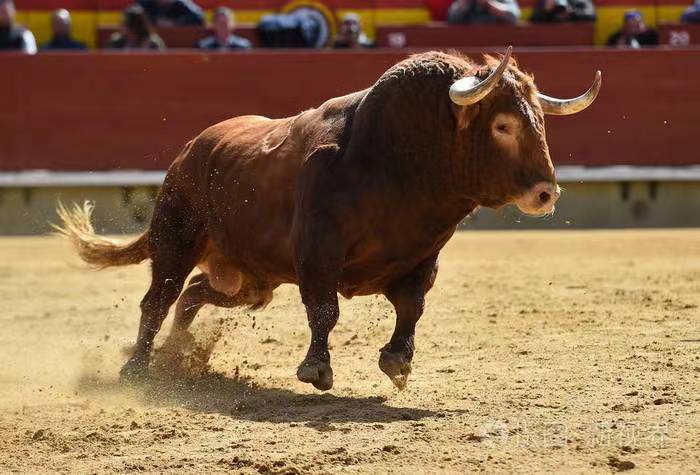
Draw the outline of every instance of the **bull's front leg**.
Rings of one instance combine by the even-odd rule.
[[[396,325],[390,341],[380,351],[379,367],[391,380],[398,389],[402,390],[406,387],[411,369],[411,363],[414,352],[414,339],[415,327],[424,310],[425,295],[434,284],[438,269],[437,254],[425,260],[411,272],[394,282],[385,292],[386,297],[394,305],[396,313]]]
[[[297,376],[300,381],[313,384],[317,389],[326,390],[331,389],[333,384],[333,373],[330,363],[330,356],[328,345],[329,334],[337,322],[339,315],[337,289],[344,262],[344,249],[341,230],[334,205],[335,182],[329,164],[332,163],[338,152],[337,146],[330,145],[317,148],[308,157],[300,174],[297,186],[296,203],[292,235],[294,248],[295,266],[302,300],[306,308],[311,335],[311,340],[306,357],[297,369]]]
[[[302,300],[306,308],[309,326],[311,331],[311,340],[307,354],[297,371],[297,376],[300,381],[310,383],[320,390],[330,390],[333,384],[333,373],[330,363],[330,355],[328,347],[329,334],[336,324],[339,317],[339,309],[337,293],[337,287],[342,264],[342,253],[339,236],[332,221],[322,216],[318,216],[303,224],[305,231],[298,242],[296,252],[296,266]]]
[[[328,341],[329,333],[336,324],[339,314],[337,298],[335,300],[325,299],[306,305],[308,320],[311,331],[311,342],[305,358],[297,370],[297,376],[300,381],[313,384],[318,390],[330,390],[333,385],[333,372],[330,362],[330,355],[328,347]]]

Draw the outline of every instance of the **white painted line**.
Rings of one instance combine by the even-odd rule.
[[[43,170],[29,170],[14,172],[0,172],[0,187],[92,187],[161,186],[166,171],[137,170],[62,172]],[[583,182],[620,182],[643,181],[700,181],[700,165],[682,167],[626,166],[591,167],[577,166],[563,166],[557,167],[557,180],[562,183]]]
[[[0,187],[95,187],[124,186],[160,186],[165,176],[165,171],[128,170],[108,171],[62,172],[43,170],[30,170],[15,172],[0,172]]]
[[[557,180],[561,182],[597,182],[652,181],[700,181],[700,165],[680,167],[644,166],[618,166],[596,167],[572,166],[560,166],[556,168]]]

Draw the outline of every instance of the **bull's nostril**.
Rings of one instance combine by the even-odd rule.
[[[539,195],[540,202],[543,204],[545,204],[549,202],[550,200],[550,194],[547,192],[541,192]]]

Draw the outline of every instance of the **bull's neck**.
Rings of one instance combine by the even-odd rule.
[[[440,223],[446,227],[455,226],[476,209],[478,204],[466,191],[468,187],[464,180],[448,165],[439,166],[433,161],[430,167],[418,166],[411,169],[411,173],[397,175],[403,177],[398,180],[386,178],[385,182],[394,189],[391,206],[411,210],[411,213],[421,220],[429,220],[439,227]]]

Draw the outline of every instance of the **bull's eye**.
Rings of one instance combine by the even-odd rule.
[[[521,125],[519,118],[513,114],[503,113],[497,114],[492,123],[492,130],[494,135],[501,136],[513,136],[518,135]]]
[[[518,140],[521,133],[521,121],[516,115],[508,113],[498,113],[494,118],[491,127],[492,136],[495,141],[503,150],[507,150],[511,156],[517,156],[519,149]]]

